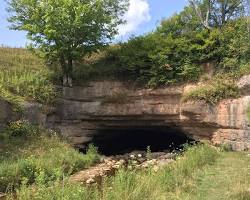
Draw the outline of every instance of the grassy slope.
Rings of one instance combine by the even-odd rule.
[[[25,49],[17,48],[13,48],[1,47],[0,50],[0,97],[3,98],[13,104],[16,105],[20,104],[21,101],[26,100],[34,100],[41,103],[46,104],[52,103],[56,95],[54,87],[52,81],[52,74],[45,66],[42,60],[39,59],[30,52]]]
[[[98,156],[94,148],[90,148],[86,155],[80,153],[74,149],[66,142],[60,138],[53,132],[49,132],[30,125],[25,122],[16,122],[4,132],[0,132],[0,192],[3,192],[14,189],[19,187],[22,181],[26,181],[30,184],[34,183],[37,177],[41,174],[43,174],[45,182],[52,181],[56,179],[60,179],[64,176],[68,176],[77,171],[89,166],[98,160]]]
[[[21,48],[16,48],[0,47],[0,65],[1,69],[4,68],[21,67],[25,67],[35,69],[39,69],[44,66],[42,60],[33,55],[33,54],[25,49]]]
[[[188,193],[184,193],[181,199],[200,200],[250,200],[250,191],[248,191],[250,188],[250,157],[245,153],[228,152],[224,152],[218,160],[211,166],[205,168],[201,171],[199,171],[194,175],[195,179],[194,184],[196,186],[194,191]]]

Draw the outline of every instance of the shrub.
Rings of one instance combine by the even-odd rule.
[[[249,122],[250,120],[250,106],[248,106],[247,111],[247,115]]]
[[[215,104],[219,102],[220,100],[228,98],[234,98],[239,97],[240,93],[240,92],[237,86],[233,80],[229,80],[217,78],[213,80],[208,82],[204,85],[197,88],[189,92],[183,96],[182,101],[184,102],[192,100],[197,101],[205,101],[206,103]]]
[[[10,123],[6,131],[8,137],[22,137],[24,138],[37,136],[38,134],[38,129],[31,125],[28,121],[24,120],[17,120],[19,121],[11,122]]]
[[[182,67],[181,68],[181,72],[179,74],[185,82],[186,81],[198,81],[200,77],[201,73],[201,67],[198,66],[198,65],[191,63],[191,61],[190,60],[186,60]]]
[[[229,152],[233,150],[232,145],[233,144],[227,143],[223,143],[225,144],[221,144],[220,147],[222,151]]]

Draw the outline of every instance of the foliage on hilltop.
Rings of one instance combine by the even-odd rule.
[[[128,0],[100,0],[96,1],[88,0],[83,1],[81,0],[51,0],[41,1],[27,0],[23,1],[17,0],[9,0],[8,9],[10,16],[8,19],[11,24],[11,29],[26,31],[32,47],[40,50],[39,54],[51,61],[52,60],[57,60],[60,64],[64,77],[63,82],[65,86],[72,86],[72,71],[74,67],[74,62],[87,53],[95,51],[98,48],[107,44],[117,33],[117,26],[124,22],[121,18],[125,11],[128,5]]]
[[[201,29],[196,21],[186,19],[191,8],[186,8],[183,12],[168,19],[163,21],[156,31],[143,36],[131,38],[127,43],[123,43],[118,46],[109,48],[106,53],[108,59],[112,64],[117,66],[115,73],[119,76],[131,79],[147,85],[150,87],[154,87],[176,83],[199,80],[202,73],[204,63],[215,63],[216,73],[229,73],[236,72],[249,65],[250,57],[249,33],[247,27],[247,23],[246,18],[241,18],[229,22],[220,28],[214,28],[211,30],[205,29]]]
[[[246,6],[242,0],[214,1],[201,0],[199,1],[190,1],[189,5],[185,7],[183,11],[168,18],[163,20],[155,31],[138,37],[131,37],[127,42],[123,42],[99,49],[97,52],[85,55],[82,59],[78,59],[73,62],[74,65],[72,75],[75,84],[80,84],[86,81],[96,79],[105,79],[109,78],[134,81],[137,84],[152,88],[174,84],[181,84],[189,82],[203,81],[205,86],[210,84],[213,88],[208,90],[201,88],[191,94],[186,94],[185,100],[204,100],[211,103],[215,103],[224,98],[235,97],[240,94],[234,81],[241,76],[250,72],[250,49],[249,18],[246,14]],[[38,90],[33,90],[25,86],[34,84],[32,80],[24,84],[21,96],[32,96],[33,99],[43,102],[52,101],[47,97],[53,97],[51,88],[47,85],[51,82],[44,78],[38,82]],[[206,76],[204,66],[208,63],[212,63],[214,67],[213,71],[215,76],[223,77],[222,81],[227,83],[222,92],[217,83]],[[56,58],[53,74],[39,74],[37,77],[53,77],[53,81],[60,84],[63,77],[64,71],[58,67],[60,62]],[[40,88],[47,88],[44,93]],[[19,88],[14,84],[13,88]],[[227,88],[231,88],[229,94]],[[210,14],[206,17],[204,13]],[[46,95],[40,97],[39,94]],[[7,82],[6,79],[1,82]],[[226,15],[222,14],[226,11]],[[226,9],[218,10],[220,8]]]

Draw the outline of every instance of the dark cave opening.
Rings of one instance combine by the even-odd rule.
[[[91,142],[93,144],[97,147],[100,154],[108,156],[113,155],[118,155],[132,152],[133,151],[146,151],[148,146],[152,152],[161,152],[165,151],[167,152],[175,150],[180,150],[184,144],[189,143],[193,143],[194,141],[186,136],[182,131],[175,129],[169,128],[155,127],[153,128],[135,128],[113,129],[108,129],[98,130]]]

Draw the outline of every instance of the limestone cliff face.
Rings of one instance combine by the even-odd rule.
[[[85,87],[64,88],[63,93],[63,97],[57,107],[55,115],[48,120],[66,136],[69,137],[76,146],[80,146],[84,143],[90,141],[97,130],[104,129],[125,129],[129,127],[138,128],[157,128],[162,127],[180,130],[190,137],[200,140],[206,139],[210,140],[215,144],[231,144],[234,150],[245,150],[250,149],[250,128],[247,116],[247,109],[250,104],[250,97],[246,93],[239,99],[222,100],[218,105],[209,105],[203,102],[193,102],[181,103],[182,94],[191,86],[169,87],[158,89],[135,89],[131,86],[120,82],[108,81],[102,81],[100,82],[91,82]],[[246,81],[241,87],[246,91],[247,85]]]
[[[203,103],[193,103],[189,102],[181,106],[182,114],[186,122],[187,126],[184,127],[184,130],[193,135],[193,137],[198,139],[205,135],[215,144],[231,144],[233,149],[241,151],[250,149],[250,126],[249,121],[247,117],[247,109],[250,103],[250,96],[245,96],[238,99],[222,100],[218,105],[214,106]],[[190,124],[191,126],[187,125]]]
[[[80,147],[90,141],[97,132],[104,129],[121,130],[130,128],[139,129],[156,128],[175,129],[182,132],[190,137],[200,140],[206,139],[210,140],[215,144],[231,144],[234,150],[250,150],[250,123],[247,117],[247,109],[250,104],[250,76],[242,78],[239,82],[239,86],[243,94],[241,98],[224,100],[217,105],[210,105],[203,102],[192,102],[182,103],[181,98],[184,92],[190,89],[190,85],[175,87],[169,87],[158,89],[137,89],[127,83],[112,81],[107,81],[91,82],[84,87],[63,88],[63,95],[56,106],[56,108],[46,115],[41,113],[40,105],[26,104],[25,118],[29,119],[34,123],[57,129],[65,136],[69,138],[75,146]],[[0,115],[0,124],[10,119],[11,108],[6,102],[0,101],[1,114]]]

